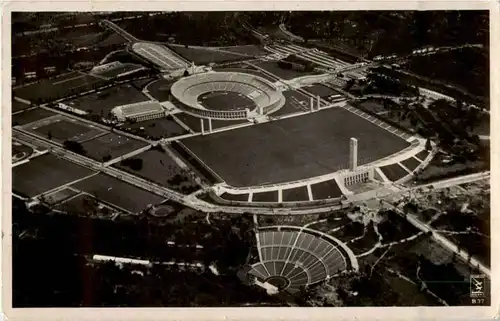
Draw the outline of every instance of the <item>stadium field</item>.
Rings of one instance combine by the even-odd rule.
[[[131,85],[126,84],[111,88],[76,99],[66,103],[70,106],[90,113],[96,115],[107,117],[113,108],[117,106],[141,102],[150,100],[149,98]]]
[[[282,79],[288,80],[299,77],[303,76],[316,74],[316,72],[304,72],[295,70],[287,69],[280,68],[277,63],[277,62],[268,61],[265,61],[261,62],[255,63],[255,65],[273,74]]]
[[[21,126],[46,118],[53,116],[58,114],[51,111],[41,108],[34,108],[36,109],[31,109],[23,112],[12,115],[12,126]]]
[[[43,81],[15,89],[14,90],[12,95],[27,100],[33,103],[37,103],[41,101],[51,101],[68,96],[85,92],[92,89],[95,86],[100,86],[105,84],[108,82],[100,78],[89,75],[87,75],[77,72],[71,72],[55,78],[42,80]]]
[[[17,166],[12,169],[12,187],[14,192],[21,195],[32,197],[60,186],[88,176],[95,172],[91,170],[57,157],[51,154],[46,154],[35,158],[24,164]]]
[[[126,154],[143,147],[148,146],[144,141],[135,140],[125,136],[121,136],[113,133],[110,133],[85,142],[82,144],[83,148],[86,152],[86,155],[91,158],[98,161],[102,161],[104,156],[105,157],[109,155],[112,159]]]
[[[393,164],[381,167],[380,168],[387,178],[392,181],[396,181],[402,178],[407,175],[408,175],[408,172],[402,167],[398,164]]]
[[[336,171],[348,165],[349,139],[355,136],[359,142],[359,159],[378,159],[392,154],[410,145],[406,141],[359,117],[342,108],[330,108],[318,112],[213,134],[209,135],[192,137],[182,140],[185,146],[193,152],[230,185],[235,186],[249,186],[287,182],[317,176]]]
[[[195,48],[191,47],[185,48],[184,46],[180,46],[170,45],[169,48],[181,56],[185,59],[193,62],[196,64],[200,64],[217,63],[235,61],[247,60],[252,58],[252,56],[247,56],[240,54],[233,54],[229,52],[224,51],[220,51],[204,48],[197,47]]]
[[[25,130],[32,132],[42,137],[50,139],[59,143],[63,143],[64,141],[69,140],[80,142],[94,138],[105,133],[105,131],[92,125],[77,122],[76,120],[62,116],[56,116],[46,120],[42,120],[24,127]]]
[[[170,119],[166,117],[154,119],[143,121],[131,124],[127,124],[123,125],[122,129],[124,129],[142,137],[149,137],[152,139],[168,138],[189,133],[173,119]]]
[[[282,92],[286,99],[286,101],[282,108],[271,114],[271,116],[281,116],[310,110],[310,98],[299,92],[290,90]]]
[[[165,199],[157,195],[104,174],[99,174],[78,182],[72,185],[73,188],[87,193],[107,203],[114,204],[119,207],[135,213],[139,212],[146,208],[149,204],[154,205],[160,203]]]
[[[247,108],[251,110],[256,107],[255,103],[249,98],[241,94],[235,92],[221,91],[216,91],[203,94],[198,97],[198,101],[207,109],[212,110],[244,110]]]
[[[132,157],[132,158],[141,159],[143,163],[141,170],[133,170],[128,166],[118,163],[113,166],[141,177],[152,181],[160,185],[182,192],[186,189],[192,188],[197,186],[196,183],[185,175],[182,170],[172,158],[167,153],[156,150],[149,150],[142,153]]]
[[[303,186],[304,187],[299,187],[295,188],[287,189],[282,190],[282,201],[285,202],[305,201],[309,201],[308,190],[307,192],[307,187]]]

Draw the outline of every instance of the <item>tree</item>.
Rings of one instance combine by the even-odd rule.
[[[428,138],[425,145],[425,149],[428,151],[430,151],[432,148],[431,142],[429,138]]]
[[[184,78],[185,77],[189,76],[189,73],[187,69],[186,69],[183,74]]]

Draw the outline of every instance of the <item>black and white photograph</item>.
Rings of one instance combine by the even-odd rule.
[[[3,116],[8,117],[10,136],[3,147],[10,150],[11,186],[2,193],[11,200],[11,292],[12,308],[148,308],[490,307],[492,303],[490,209],[490,107],[493,93],[490,84],[490,10],[460,10],[138,11],[10,11],[10,80],[9,105],[3,107]]]

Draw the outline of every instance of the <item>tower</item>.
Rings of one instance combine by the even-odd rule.
[[[357,166],[358,148],[358,140],[355,138],[350,138],[350,145],[349,164],[349,170],[353,171],[356,170]]]

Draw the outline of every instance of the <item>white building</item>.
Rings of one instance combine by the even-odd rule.
[[[152,101],[148,101],[125,105],[124,105],[113,108],[112,113],[117,119],[117,120],[122,122],[128,120],[133,120],[138,122],[143,121],[164,117],[166,116],[166,111],[160,103]]]

